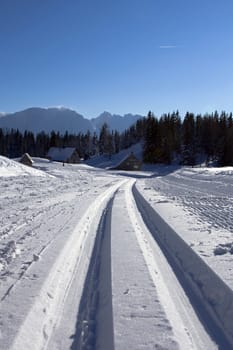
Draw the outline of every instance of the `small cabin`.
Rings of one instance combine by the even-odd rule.
[[[46,157],[50,160],[52,161],[56,161],[66,163],[71,163],[75,164],[80,162],[80,158],[76,148],[70,147],[58,148],[60,147],[51,147],[48,152]]]
[[[115,167],[111,169],[117,170],[121,170],[132,171],[140,170],[142,165],[142,161],[136,158],[132,151],[131,154],[124,158],[116,167]]]
[[[33,165],[33,161],[29,154],[27,153],[25,153],[21,158],[19,161],[21,163],[28,166],[32,166]]]

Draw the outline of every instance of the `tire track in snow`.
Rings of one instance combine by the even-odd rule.
[[[12,350],[21,349],[30,350],[33,343],[33,350],[45,349],[49,343],[50,339],[63,311],[72,282],[77,274],[79,275],[79,284],[76,288],[80,290],[80,298],[81,296],[82,288],[89,264],[96,233],[96,229],[106,203],[120,185],[127,180],[121,180],[106,190],[99,196],[94,201],[80,220],[59,256],[58,256],[47,277],[26,318],[19,329],[17,336],[10,340],[14,342],[10,348]]]
[[[44,198],[43,202],[40,192],[36,202],[29,203],[25,207],[25,202],[21,210],[11,211],[11,214],[14,219],[13,224],[8,217],[1,216],[8,224],[8,230],[2,226],[0,234],[0,281],[4,279],[4,285],[0,286],[2,287],[0,301],[5,299],[25,274],[34,262],[34,256],[38,256],[53,243],[68,225],[74,213],[76,200],[81,201],[79,192],[65,193],[61,195],[60,190],[55,192],[55,197]],[[55,231],[52,229],[57,218],[58,222],[63,215],[62,225]],[[115,182],[111,180],[100,187],[99,193],[107,187],[112,185]],[[19,198],[15,198],[14,204],[17,208]],[[41,235],[42,230],[47,231],[47,235]],[[14,216],[17,211],[17,217]],[[1,224],[2,222],[0,217]]]
[[[98,349],[105,350],[110,350],[114,349],[114,345],[112,305],[111,269],[111,219],[112,205],[114,197],[113,196],[107,205],[100,220],[94,248],[87,275],[84,286],[83,294],[80,303],[76,326],[76,331],[73,337],[73,342],[71,346],[71,350],[94,350]]]
[[[53,211],[47,213],[46,218],[43,222],[41,221],[37,222],[37,220],[30,226],[30,230],[28,230],[18,237],[13,237],[16,239],[9,241],[5,244],[4,249],[0,248],[0,264],[1,262],[3,267],[0,273],[0,279],[2,278],[7,279],[8,276],[14,276],[13,284],[11,281],[7,288],[6,280],[5,282],[5,291],[0,299],[0,303],[4,300],[17,285],[20,281],[22,277],[26,274],[32,265],[41,254],[57,239],[58,235],[62,234],[63,230],[68,224],[73,213],[73,207],[66,211],[68,214],[63,221],[61,226],[56,232],[55,236],[46,235],[46,240],[38,242],[39,234],[39,228],[43,225],[48,225],[49,221],[53,226],[54,219],[60,216],[64,209],[56,205]],[[17,255],[23,261],[20,265],[17,270],[12,265]],[[27,254],[29,248],[27,246],[30,242],[31,259],[23,259],[24,255]],[[33,241],[32,243],[29,241]],[[19,251],[17,254],[17,250]]]
[[[125,196],[127,205],[127,211],[129,214],[132,225],[133,225],[136,237],[143,254],[146,263],[155,287],[160,302],[171,325],[175,338],[179,345],[179,348],[185,350],[189,349],[198,350],[205,349],[207,348],[200,343],[195,345],[195,341],[193,338],[193,334],[190,334],[190,329],[188,329],[176,307],[174,300],[171,296],[174,291],[175,285],[174,277],[170,282],[170,286],[167,285],[166,281],[171,273],[170,268],[159,247],[154,244],[153,251],[151,247],[152,242],[150,239],[151,234],[148,230],[137,208],[132,192],[132,187],[135,182],[132,181],[126,190]],[[172,293],[169,288],[170,287],[172,288]]]
[[[193,338],[194,349],[217,349],[228,350],[232,349],[232,329],[228,321],[229,317],[232,313],[232,303],[231,305],[232,292],[206,264],[191,249],[170,227],[155,211],[140,193],[134,185],[133,192],[137,206],[150,233],[146,236],[154,252],[154,255],[163,252],[162,260],[166,259],[173,271],[168,280],[168,287],[172,288],[171,298],[177,303],[178,311],[184,309],[181,313],[182,318],[185,322],[183,325],[187,324],[187,329]],[[187,296],[181,294],[181,299],[178,295],[183,291]],[[192,349],[192,347],[185,347],[183,349]],[[178,282],[178,289],[174,288]],[[188,295],[190,303],[186,300]],[[162,268],[166,265],[160,264]],[[169,284],[172,280],[174,282]],[[185,301],[183,304],[182,299]],[[225,318],[224,314],[227,314]]]
[[[100,222],[97,236],[80,304],[75,333],[73,337],[72,350],[98,349],[103,350],[124,349],[130,344],[134,349],[152,349],[153,343],[156,348],[172,349],[193,350],[217,349],[216,345],[211,340],[203,328],[188,302],[184,292],[176,289],[182,288],[176,286],[177,281],[175,276],[169,277],[169,286],[164,280],[172,272],[158,246],[153,252],[150,245],[155,243],[147,237],[151,233],[145,234],[146,228],[136,207],[132,193],[133,180],[128,180],[126,184],[120,188],[105,210]],[[137,240],[141,249],[154,286],[147,285],[146,271],[135,244],[135,260],[130,262],[129,258],[124,259],[122,253],[116,253],[116,243],[122,234],[130,237],[136,234]],[[128,231],[124,232],[124,225],[116,225],[116,219],[118,215],[118,203],[126,209],[124,221]],[[115,279],[111,281],[110,271],[111,267],[110,258],[111,250],[109,242],[111,228],[112,242],[116,257],[112,256]],[[59,338],[59,348],[50,343],[47,349],[63,349],[68,347]],[[143,282],[130,277],[131,283],[128,279],[137,269],[141,272],[135,276],[143,276]],[[126,239],[124,244],[128,247],[128,253],[132,248],[132,241]],[[111,282],[113,283],[113,299],[114,304],[113,312],[111,297],[112,293]],[[174,300],[168,287],[172,288],[172,294],[178,294]],[[183,299],[179,303],[179,309],[177,309],[177,298]],[[125,260],[122,266],[125,271],[121,271],[121,266],[120,260]],[[120,291],[118,284],[124,288],[123,295]],[[122,231],[119,236],[114,237],[118,231]],[[143,293],[149,294],[145,297],[141,293],[143,287]],[[111,223],[110,215],[112,211],[113,218]],[[126,330],[121,334],[122,327]],[[120,270],[116,275],[116,268]],[[123,281],[115,280],[119,277]],[[160,257],[155,259],[155,254]],[[120,321],[122,316],[125,321]],[[130,226],[127,215],[131,222]],[[110,208],[114,202],[113,209]],[[133,338],[137,340],[132,343]],[[59,334],[59,327],[56,332]],[[174,332],[174,339],[171,337]]]
[[[142,229],[141,223],[139,226],[138,213],[135,207],[132,195],[132,185],[135,180],[128,180],[127,184],[121,187],[117,193],[113,203],[112,218],[112,270],[113,310],[114,340],[115,350],[126,350],[124,349],[144,350],[160,349],[167,350],[176,350],[180,349],[174,330],[174,328],[170,321],[169,316],[164,310],[159,293],[152,277],[150,269],[148,267],[148,262],[143,253],[141,243],[136,237]],[[192,349],[191,347],[187,347],[186,349]]]

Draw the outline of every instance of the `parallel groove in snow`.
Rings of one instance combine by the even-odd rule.
[[[218,349],[233,349],[233,336],[231,323],[233,312],[233,294],[231,290],[178,235],[155,211],[140,193],[134,185],[134,193],[138,207],[155,240],[159,245],[161,249],[164,253],[189,296],[193,305],[197,310],[202,320],[214,339],[218,344]],[[207,349],[215,349],[217,345],[213,345]]]
[[[133,210],[128,204],[131,199],[127,198],[132,186],[132,181],[129,181],[126,188],[122,186],[116,195],[113,203],[112,220],[112,278],[113,300],[113,318],[114,330],[115,350],[126,350],[126,343],[132,349],[136,350],[165,349],[170,350],[179,348],[174,336],[170,323],[162,307],[154,284],[149,272],[142,253],[135,236],[136,222],[132,222]],[[119,218],[119,212],[124,215]]]
[[[94,169],[83,172],[77,167],[59,167],[54,165],[54,171],[61,180],[50,177],[25,180],[21,177],[9,180],[1,178],[2,200],[0,223],[2,228],[0,235],[0,348],[4,350],[40,350],[78,350],[102,350],[149,349],[213,350],[217,349],[230,350],[233,346],[226,344],[224,334],[222,342],[216,337],[212,340],[203,325],[210,325],[202,319],[202,324],[193,310],[196,300],[198,312],[203,305],[194,297],[189,304],[185,292],[195,295],[195,288],[202,292],[201,297],[214,315],[222,320],[221,328],[232,338],[233,296],[232,290],[221,288],[224,284],[221,279],[216,279],[212,271],[201,267],[195,253],[187,249],[175,236],[177,227],[169,220],[177,214],[170,202],[178,202],[187,207],[190,214],[188,224],[193,220],[193,212],[202,217],[200,227],[206,220],[216,226],[232,229],[231,196],[226,185],[218,188],[216,192],[219,196],[208,193],[208,185],[204,193],[198,185],[199,179],[193,186],[183,175],[176,187],[176,178],[179,174],[168,175],[160,179],[139,179],[140,192],[147,195],[145,202],[132,189],[134,181],[130,177],[138,177],[138,173],[132,173],[123,181],[120,174],[114,176]],[[182,284],[184,291],[177,280],[178,273],[186,275],[195,285]],[[154,238],[158,233],[162,239],[164,247],[159,248]],[[164,220],[159,217],[160,206],[168,212]],[[210,229],[210,234],[203,231],[209,239],[213,239],[213,233]],[[174,257],[169,259],[166,251],[174,252]],[[155,201],[158,213],[151,208]],[[209,182],[210,188],[215,193],[214,185]],[[114,203],[111,217],[111,197]],[[140,186],[148,181],[147,189]],[[167,194],[161,201],[161,193]],[[82,314],[82,306],[88,310]],[[177,273],[171,275],[172,269]],[[87,296],[87,304],[83,303]],[[221,261],[216,259],[219,266]],[[219,329],[215,327],[216,334]]]
[[[50,338],[54,327],[62,311],[65,302],[65,298],[67,294],[78,265],[81,269],[79,278],[80,288],[83,284],[90,257],[85,255],[85,248],[84,250],[85,241],[89,238],[93,222],[95,227],[101,216],[104,204],[125,180],[122,180],[109,188],[98,197],[88,209],[81,219],[63,250],[55,262],[40,292],[40,297],[38,297],[20,329],[18,334],[11,349],[16,350],[20,349],[31,350],[31,344],[33,344],[33,350],[44,349]]]
[[[100,221],[93,250],[93,252],[83,290],[83,294],[80,302],[76,325],[76,330],[72,344],[71,349],[76,350],[76,349],[83,350],[90,349],[110,350],[114,348],[113,341],[113,326],[112,303],[111,272],[111,249],[110,244],[111,234],[110,230],[111,226],[111,216],[113,197],[112,197],[104,211]]]
[[[222,229],[223,228],[227,229],[231,232],[233,232],[233,217],[232,202],[233,198],[229,183],[224,190],[217,182],[216,184],[220,189],[215,188],[215,192],[213,192],[213,186],[209,189],[208,187],[198,188],[200,184],[201,180],[197,181],[193,185],[193,180],[186,177],[171,176],[167,178],[166,177],[157,179],[157,183],[162,187],[164,192],[170,197],[175,196],[176,192],[179,192],[179,197],[175,198],[189,211],[199,215],[203,219],[212,223],[213,227]]]
[[[111,266],[110,228],[111,222],[111,211],[113,196],[104,210],[99,223],[91,258],[82,292],[81,298],[78,288],[80,284],[80,277],[79,272],[75,274],[70,288],[68,292],[66,303],[60,317],[60,321],[58,322],[51,338],[47,345],[47,349],[52,350],[61,350],[65,349],[78,350],[94,349],[109,350],[113,349],[113,335],[112,312]]]

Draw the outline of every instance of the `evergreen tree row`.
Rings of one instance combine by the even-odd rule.
[[[182,121],[178,111],[171,114],[165,114],[158,120],[150,111],[145,121],[144,146],[143,153],[145,162],[156,163],[164,163],[169,164],[175,160],[184,165],[194,165],[204,160],[207,166],[211,162],[221,166],[233,165],[233,124],[232,113],[228,114],[226,112],[201,115],[197,115],[187,112]]]
[[[68,131],[63,135],[58,132],[53,131],[49,134],[42,132],[35,135],[31,132],[27,131],[21,133],[17,130],[12,129],[10,130],[4,130],[0,128],[0,154],[12,158],[19,157],[26,152],[35,157],[45,157],[50,147],[75,147],[78,151],[81,157],[85,159],[97,154],[107,154],[110,158],[112,154],[117,153],[122,149],[127,148],[141,139],[140,132],[136,128],[136,124],[121,134],[117,131],[110,132],[106,122],[102,127],[99,135],[88,132],[85,134],[68,134]]]
[[[144,162],[169,164],[174,161],[181,164],[188,165],[193,165],[205,161],[207,165],[212,162],[221,166],[233,165],[233,118],[232,113],[228,114],[226,112],[201,115],[197,115],[187,112],[183,120],[178,111],[170,114],[165,114],[158,118],[154,116],[152,112],[148,113],[147,117],[141,119],[121,134],[116,131],[110,131],[107,124],[103,125],[98,135],[89,133],[74,135],[67,132],[63,135],[58,132],[53,131],[49,134],[42,132],[36,135],[31,132],[26,131],[22,134],[17,130],[13,130],[7,131],[0,128],[0,154],[11,158],[20,157],[23,153],[27,152],[32,156],[45,157],[50,147],[75,147],[79,152],[80,156],[85,159],[97,154],[104,154],[110,156],[139,142],[143,143],[143,158]]]

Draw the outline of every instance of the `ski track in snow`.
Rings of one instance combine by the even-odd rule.
[[[212,183],[210,188],[208,188],[208,183],[204,180],[195,183],[191,182],[189,176],[179,176],[175,175],[167,178],[162,178],[158,182],[162,188],[162,190],[167,196],[172,197],[177,196],[179,201],[188,211],[198,215],[205,221],[209,222],[213,226],[220,229],[224,228],[233,233],[233,191],[229,185],[221,186],[218,182]],[[201,183],[201,188],[199,188]]]
[[[180,279],[189,278],[185,265],[188,261],[188,248],[205,258],[208,265],[214,269],[219,262],[230,263],[231,238],[233,217],[232,210],[233,188],[231,179],[223,174],[214,175],[191,169],[180,170],[165,174],[155,173],[150,179],[146,173],[109,172],[84,166],[65,166],[40,160],[37,165],[43,175],[2,177],[0,187],[1,210],[0,219],[0,350],[33,349],[59,350],[63,349],[98,350],[150,349],[177,350],[232,349],[233,337],[228,321],[232,318],[233,293],[212,275],[210,283],[216,283],[219,289],[219,297],[227,300],[228,304],[221,307],[228,309],[229,315],[225,316],[217,304],[217,293],[211,295],[211,301],[204,293],[203,307],[209,318],[202,317],[202,311],[195,306],[202,292],[200,285],[181,283]],[[156,230],[165,229],[158,234],[166,237],[166,225],[153,221],[156,217],[156,212],[171,223],[176,231],[182,225],[181,236],[186,234],[187,246],[184,251],[184,271],[177,270],[175,259],[182,258],[175,250],[176,232],[170,231],[175,246],[169,245],[171,260],[157,238]],[[220,256],[214,254],[214,248],[220,246],[226,249],[226,253]],[[207,243],[210,235],[215,236],[215,243],[207,250]],[[225,279],[232,288],[231,273]],[[181,213],[185,213],[183,226],[180,221]],[[137,194],[138,189],[144,197],[143,201]],[[203,291],[208,292],[208,283]],[[202,262],[197,260],[201,270]],[[136,184],[137,190],[131,191]]]
[[[233,251],[233,196],[232,173],[228,174],[223,171],[212,174],[211,170],[204,171],[200,168],[186,169],[171,172],[163,176],[159,174],[151,179],[145,179],[139,183],[139,187],[153,207],[167,220],[174,226],[181,236],[209,265],[228,285],[233,290],[233,271],[232,267]]]
[[[129,181],[126,187],[119,190],[114,201],[113,207],[112,230],[112,244],[119,247],[112,251],[112,261],[113,309],[113,313],[115,336],[115,349],[125,349],[125,344],[131,344],[132,349],[179,349],[179,346],[174,337],[174,329],[168,315],[165,312],[161,302],[160,294],[158,293],[157,282],[153,278],[154,276],[148,271],[149,259],[148,251],[145,252],[144,246],[141,240],[142,228],[138,221],[136,208],[133,205],[132,192],[131,194],[133,181]],[[124,218],[119,219],[119,211],[123,204],[125,212]],[[153,259],[153,269],[157,267]],[[121,256],[119,250],[124,253]],[[142,253],[145,253],[145,261]],[[137,264],[137,268],[135,270],[135,264]],[[136,328],[139,332],[134,332]]]

